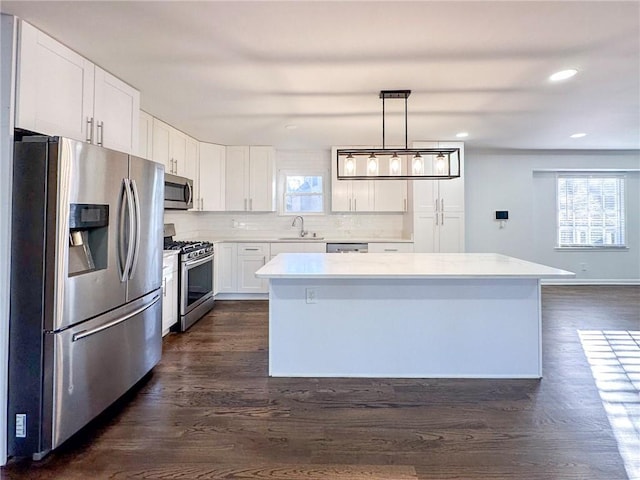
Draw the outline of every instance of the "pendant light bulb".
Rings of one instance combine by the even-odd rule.
[[[443,154],[439,153],[436,158],[436,169],[437,173],[441,174],[444,173],[445,169],[445,158]]]
[[[372,153],[369,157],[368,162],[368,171],[370,174],[377,175],[378,173],[378,160],[376,156]]]
[[[423,160],[419,152],[413,158],[412,166],[413,174],[416,175],[420,175],[424,174],[424,165]]]
[[[345,161],[345,169],[347,173],[347,174],[351,174],[354,172],[355,168],[355,160],[352,154],[348,154]]]
[[[390,171],[392,175],[400,175],[401,171],[401,164],[400,159],[397,154],[398,153],[394,153],[390,160]]]

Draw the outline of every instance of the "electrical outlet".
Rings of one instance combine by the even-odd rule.
[[[15,438],[26,438],[26,414],[15,414]]]
[[[588,269],[587,263],[580,263],[580,267],[581,271],[586,272]]]
[[[309,304],[316,304],[317,302],[317,297],[316,290],[312,288],[307,288],[305,289],[306,297],[306,303]]]

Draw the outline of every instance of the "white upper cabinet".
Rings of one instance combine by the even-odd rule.
[[[96,137],[94,143],[119,151],[135,154],[138,150],[139,132],[139,119],[140,95],[138,91],[96,65],[95,70],[94,111],[93,118]]]
[[[337,180],[336,150],[343,147],[333,147],[330,160],[332,173],[331,192],[331,210],[335,212],[403,212],[407,210],[407,180]]]
[[[226,169],[225,173],[226,185],[225,206],[227,211],[275,211],[275,148],[267,146],[227,146],[226,151]]]
[[[24,21],[20,20],[16,99],[16,127],[48,135],[58,135],[92,143],[132,154],[137,153],[139,114],[139,92]]]
[[[153,117],[140,109],[139,132],[139,138],[137,156],[147,159],[152,159],[153,143]]]
[[[152,127],[152,160],[165,165],[165,173],[174,173],[173,162],[171,157],[170,142],[172,127],[156,118],[153,118]]]
[[[223,145],[219,145],[206,143],[200,143],[197,181],[196,196],[195,209],[202,211],[225,211],[225,171],[226,149]]]
[[[19,34],[16,103],[16,127],[44,134],[65,136],[82,141],[89,139],[90,133],[87,125],[93,115],[94,65],[86,59],[53,39],[24,21],[19,21]]]
[[[197,140],[189,136],[185,136],[185,147],[184,168],[180,174],[180,175],[194,180],[194,188],[197,188],[198,167],[199,159],[199,151],[200,145]],[[194,192],[194,198],[199,198],[195,195],[199,192]]]
[[[407,209],[407,180],[382,180],[380,181],[372,181],[374,192],[374,210],[377,212],[405,212]]]
[[[195,180],[197,173],[197,169],[199,142],[193,138],[176,129],[170,125],[156,118],[153,118],[153,142],[152,159],[157,162],[164,164],[166,173],[185,177]]]
[[[460,178],[444,180],[413,180],[413,196],[414,208],[416,211],[451,212],[464,212],[464,142],[414,142],[413,148],[460,148],[460,164],[461,174]]]

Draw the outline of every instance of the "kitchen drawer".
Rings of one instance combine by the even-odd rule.
[[[319,242],[305,241],[303,242],[280,242],[271,244],[271,257],[281,253],[324,253],[326,250],[326,242]]]
[[[259,255],[267,257],[270,256],[270,244],[266,243],[237,243],[237,256],[252,255]]]
[[[389,243],[377,243],[369,242],[368,253],[413,253],[413,243],[409,242]]]

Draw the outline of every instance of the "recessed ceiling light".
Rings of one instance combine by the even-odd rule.
[[[570,138],[581,138],[586,136],[588,134],[584,133],[576,133],[571,135],[570,134]]]
[[[298,126],[293,124],[289,124],[284,127],[289,130],[293,130],[298,128]]]
[[[467,132],[460,132],[456,134],[457,139],[458,138],[465,138],[469,136],[469,133]]]
[[[578,73],[576,69],[566,69],[568,70],[563,70],[555,73],[550,76],[548,80],[555,81],[559,81],[564,80],[570,78]]]

